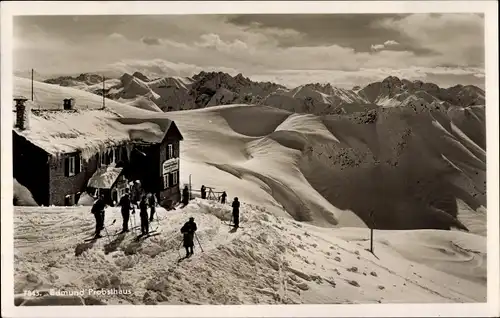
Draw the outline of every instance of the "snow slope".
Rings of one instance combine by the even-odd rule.
[[[152,222],[152,228],[158,227],[160,234],[135,243],[133,233],[112,236],[111,241],[104,238],[94,243],[82,242],[94,229],[93,219],[88,207],[58,208],[19,207],[15,209],[15,283],[16,303],[26,305],[47,304],[291,304],[421,303],[482,302],[486,300],[486,239],[472,234],[431,230],[421,231],[375,231],[375,256],[367,252],[369,231],[361,229],[333,229],[321,228],[276,216],[260,207],[243,203],[241,210],[241,228],[235,231],[225,223],[230,219],[230,206],[195,198],[186,208],[170,211],[158,209],[159,221]],[[197,236],[203,248],[203,253],[197,243],[194,256],[179,263],[177,261],[182,253],[180,228],[190,215],[194,217],[198,227]],[[86,290],[82,297],[47,296],[35,299],[19,294],[28,289],[44,291],[53,288],[72,292]],[[121,216],[118,208],[107,208],[105,225],[117,218],[117,223],[107,228],[112,235],[120,229]],[[88,289],[102,289],[130,290],[130,294],[97,296]]]
[[[34,81],[34,101],[41,109],[62,109],[63,105],[63,99],[72,97],[75,98],[75,107],[81,109],[97,109],[103,106],[102,96],[97,95],[86,91],[69,87],[66,87]],[[106,107],[115,112],[119,112],[123,116],[134,116],[147,115],[152,114],[147,110],[142,111],[136,107],[132,106],[128,106],[110,99],[106,99],[105,103]],[[26,97],[31,96],[31,81],[28,79],[18,77],[14,77],[13,82],[14,96],[21,95]]]
[[[215,186],[218,191],[227,190],[229,196],[243,196],[243,200],[258,204],[265,204],[266,208],[282,216],[281,205],[292,218],[322,226],[360,226],[359,221],[350,224],[351,210],[367,224],[371,210],[376,213],[378,227],[387,229],[446,228],[465,228],[458,216],[468,215],[482,225],[482,233],[486,228],[486,217],[481,211],[485,206],[485,157],[481,157],[461,134],[453,133],[451,123],[456,121],[443,112],[410,113],[411,110],[389,109],[375,113],[374,117],[357,115],[324,117],[293,114],[270,107],[241,105],[214,107],[186,112],[171,112],[167,115],[175,120],[185,137],[181,147],[182,157],[181,181],[187,183],[191,173],[194,190],[203,184]],[[442,129],[433,124],[439,121],[444,125]]]

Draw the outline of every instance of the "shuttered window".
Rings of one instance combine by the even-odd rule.
[[[71,156],[64,159],[64,166],[65,176],[73,176],[77,174],[81,171],[81,160],[80,156],[76,155],[72,156]]]
[[[170,173],[169,175],[168,173],[164,175],[163,178],[163,183],[164,189],[170,188],[169,187],[169,177]]]
[[[172,144],[168,144],[168,148],[167,159],[172,159],[174,157],[173,150],[173,146]]]
[[[172,173],[173,177],[172,186],[173,184],[173,186],[178,184],[178,171],[176,171]]]

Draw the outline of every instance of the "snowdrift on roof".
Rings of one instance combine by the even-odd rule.
[[[56,156],[62,153],[72,153],[81,151],[83,158],[87,160],[96,153],[102,151],[106,148],[120,145],[129,140],[130,138],[126,130],[118,123],[112,120],[110,120],[118,115],[106,110],[43,111],[33,111],[30,117],[30,125],[28,130],[16,130],[17,134],[24,137],[28,140],[48,153]]]
[[[27,101],[26,105],[32,109],[29,119],[29,129],[23,130],[16,129],[17,133],[52,155],[57,155],[61,153],[71,153],[81,151],[83,158],[87,160],[95,154],[109,147],[117,146],[129,141],[160,142],[168,129],[170,122],[166,117],[153,123],[146,116],[152,116],[152,112],[112,101],[106,102],[106,108],[102,110],[102,99],[93,94],[66,87],[62,87],[38,82],[34,82],[35,86],[35,102]],[[32,82],[16,77],[14,85],[16,94],[25,94]],[[70,97],[76,98],[76,105],[74,110],[62,110],[62,99]],[[134,123],[129,122],[125,125],[116,120],[125,116],[131,119]],[[163,120],[166,124],[158,123]],[[133,120],[140,117],[144,119]],[[16,119],[13,115],[14,124]]]

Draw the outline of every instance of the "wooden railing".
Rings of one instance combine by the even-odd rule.
[[[221,196],[224,191],[214,191],[215,188],[213,187],[209,187],[205,186],[206,192],[206,199],[209,200],[220,201]],[[192,192],[200,193],[200,197],[201,195],[201,189],[199,190],[191,189],[191,193]]]

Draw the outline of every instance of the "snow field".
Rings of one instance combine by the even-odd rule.
[[[133,233],[111,237],[111,243],[104,237],[93,244],[81,242],[93,232],[94,220],[87,207],[63,208],[16,208],[15,231],[15,292],[19,294],[28,289],[46,290],[53,288],[69,290],[94,289],[112,289],[131,290],[131,294],[87,297],[79,300],[84,303],[95,301],[110,304],[229,304],[325,303],[464,302],[484,301],[486,296],[485,283],[485,239],[471,239],[471,235],[460,232],[428,231],[376,232],[375,256],[368,252],[368,230],[352,228],[336,229],[321,228],[273,215],[261,207],[243,203],[241,209],[241,228],[235,231],[225,223],[230,219],[230,206],[195,198],[186,208],[169,211],[158,209],[160,235],[150,237],[141,242],[135,242]],[[194,257],[177,264],[177,259],[186,252],[180,246],[181,239],[180,228],[190,216],[194,217],[199,229],[197,235],[203,248],[202,253],[196,239]],[[118,208],[107,208],[105,225],[117,220],[108,230],[111,235],[121,228],[121,217]],[[154,221],[150,227],[154,228],[159,224]]]

